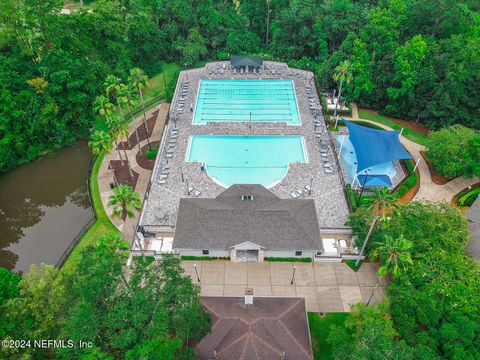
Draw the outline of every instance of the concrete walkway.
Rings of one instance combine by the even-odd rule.
[[[410,153],[414,156],[415,160],[421,159],[418,165],[418,169],[420,174],[420,187],[414,199],[415,200],[444,201],[450,202],[453,196],[462,190],[480,181],[477,177],[469,179],[461,177],[456,178],[443,185],[435,184],[431,179],[430,172],[426,163],[420,153],[420,151],[425,151],[425,147],[410,140],[401,135],[400,137],[401,142]],[[362,119],[358,117],[358,112],[357,105],[353,103],[352,106],[352,119],[367,122],[388,130],[394,130],[386,125],[370,120]]]
[[[351,305],[361,302],[366,302],[378,278],[377,272],[378,264],[363,263],[357,273],[352,270],[344,263],[313,263],[291,262],[235,262],[216,260],[212,261],[182,261],[182,266],[186,274],[192,278],[193,282],[199,284],[201,288],[201,294],[205,296],[245,296],[245,287],[253,288],[254,296],[266,296],[301,297],[305,298],[307,310],[314,312],[349,312]],[[377,290],[373,302],[379,302],[384,296],[386,282],[382,281],[381,285]],[[293,266],[296,266],[295,277],[292,285]],[[199,282],[195,270],[194,263],[197,267]]]
[[[98,179],[100,195],[106,212],[112,222],[123,234],[124,239],[130,241],[133,236],[133,227],[136,225],[139,214],[137,211],[135,218],[127,218],[125,222],[118,218],[112,216],[113,208],[107,205],[109,196],[113,193],[109,185],[114,182],[112,171],[107,168],[111,160],[120,160],[118,153],[115,147],[110,153],[105,156],[99,171]],[[139,150],[137,145],[132,149],[126,151],[130,165],[133,171],[139,174],[139,176],[134,191],[138,193],[143,203],[144,196],[150,179],[151,171],[143,168],[136,162],[136,155]],[[148,120],[155,111],[159,110],[151,137],[149,138],[150,142],[159,141],[162,136],[170,104],[168,103],[161,103],[145,113]],[[129,130],[130,134],[134,133],[134,130],[140,126],[143,126],[143,114],[133,120],[129,125]],[[146,139],[140,142],[140,148],[148,143]],[[124,156],[123,149],[120,155]]]

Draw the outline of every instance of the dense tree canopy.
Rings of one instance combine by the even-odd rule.
[[[372,234],[371,250],[383,242],[385,236],[398,237],[402,235],[413,243],[411,251],[413,261],[405,273],[394,278],[387,292],[391,302],[391,313],[395,329],[399,334],[414,350],[417,359],[477,359],[480,351],[480,266],[465,254],[464,248],[469,238],[467,222],[461,212],[446,203],[441,204],[413,202],[408,205],[400,207],[391,217],[389,221],[378,227]],[[351,225],[360,238],[364,237],[369,223],[370,215],[363,213],[352,215]]]
[[[1,358],[32,358],[91,359],[111,359],[115,358],[138,359],[192,359],[192,350],[186,347],[189,340],[199,340],[210,328],[209,316],[203,311],[198,300],[199,290],[184,273],[177,258],[169,258],[159,263],[151,263],[142,259],[136,262],[128,277],[124,267],[128,253],[128,244],[120,238],[119,233],[108,233],[99,239],[96,246],[85,247],[74,272],[64,273],[49,265],[35,266],[22,278],[1,268],[0,275],[2,289],[0,309],[0,330],[4,339],[58,339],[71,340],[75,345],[82,341],[93,342],[92,348],[28,349],[0,349]]]
[[[177,62],[183,66],[193,66],[206,59],[227,58],[229,54],[259,54],[315,70],[321,90],[332,89],[335,85],[331,77],[340,63],[348,59],[354,80],[345,85],[344,97],[389,114],[417,120],[435,129],[456,123],[479,129],[479,123],[480,31],[478,2],[471,0],[388,0],[384,1],[350,0],[242,0],[238,1],[186,0],[98,0],[88,2],[89,6],[68,15],[58,14],[63,2],[59,0],[41,1],[22,0],[0,2],[0,172],[71,142],[85,134],[94,119],[92,105],[96,96],[101,94],[103,82],[107,75],[113,75],[125,80],[131,67],[140,66],[150,75],[158,72],[165,61]]]

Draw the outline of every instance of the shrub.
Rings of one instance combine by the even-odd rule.
[[[469,177],[476,175],[480,175],[480,133],[472,129],[459,125],[455,125],[448,128],[437,131],[431,133],[427,140],[427,155],[436,171],[446,177],[452,178],[460,176]]]
[[[265,261],[274,262],[312,262],[312,259],[310,258],[304,258],[288,257],[284,258],[278,257],[265,257],[264,259]]]
[[[146,152],[145,154],[148,159],[154,160],[156,157],[159,149],[158,147],[154,147]]]

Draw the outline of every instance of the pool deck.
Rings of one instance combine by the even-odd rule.
[[[345,224],[349,211],[342,184],[340,171],[334,158],[332,137],[328,133],[322,118],[317,114],[317,123],[315,127],[315,117],[311,111],[305,86],[312,86],[312,93],[319,108],[318,96],[312,82],[313,74],[306,71],[288,68],[287,64],[266,61],[267,69],[275,68],[275,75],[271,71],[260,74],[234,74],[226,62],[208,63],[205,67],[181,72],[170,110],[170,119],[162,141],[152,176],[151,187],[147,194],[139,224],[152,231],[167,231],[175,227],[180,197],[194,197],[188,194],[189,187],[201,192],[199,197],[214,198],[225,189],[210,178],[205,172],[201,172],[199,163],[190,163],[185,161],[189,139],[191,135],[298,135],[303,136],[308,157],[308,164],[291,164],[288,173],[282,181],[270,189],[281,198],[291,198],[290,193],[295,190],[312,184],[312,192],[299,198],[315,200],[317,215],[321,232],[332,232],[349,233],[350,229]],[[193,113],[190,108],[195,106],[200,79],[293,79],[301,121],[301,125],[290,125],[280,122],[249,123],[235,122],[209,123],[205,125],[193,125]],[[323,160],[320,153],[320,140],[331,143],[328,157],[335,171],[326,174],[323,169]],[[168,166],[168,176],[163,178],[165,183],[159,184],[161,169]],[[173,128],[178,130],[176,139],[168,138]],[[185,105],[183,112],[178,110],[181,96]],[[162,220],[157,217],[159,212],[167,214]],[[182,91],[182,87],[188,80],[188,87]],[[222,74],[219,70],[226,63],[226,67]],[[167,158],[167,147],[172,144],[168,151]]]

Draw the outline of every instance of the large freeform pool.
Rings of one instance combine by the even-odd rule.
[[[201,80],[199,87],[193,122],[194,125],[203,125],[210,122],[284,122],[290,125],[300,125],[300,119],[294,87],[293,80]]]
[[[384,180],[385,175],[393,183],[393,178],[398,174],[393,163],[389,162],[382,163],[365,169],[357,169],[357,157],[353,145],[347,135],[337,135],[336,139],[339,148],[342,147],[341,155],[348,183],[352,184],[356,174],[360,170],[363,172],[366,170],[368,174],[365,185],[368,186],[390,186]],[[363,175],[359,174],[363,179]]]
[[[207,174],[222,186],[228,187],[234,184],[260,184],[266,187],[271,187],[281,181],[286,174],[290,163],[307,163],[307,158],[302,136],[228,136],[197,135],[191,136],[186,158],[190,162],[205,162]]]

